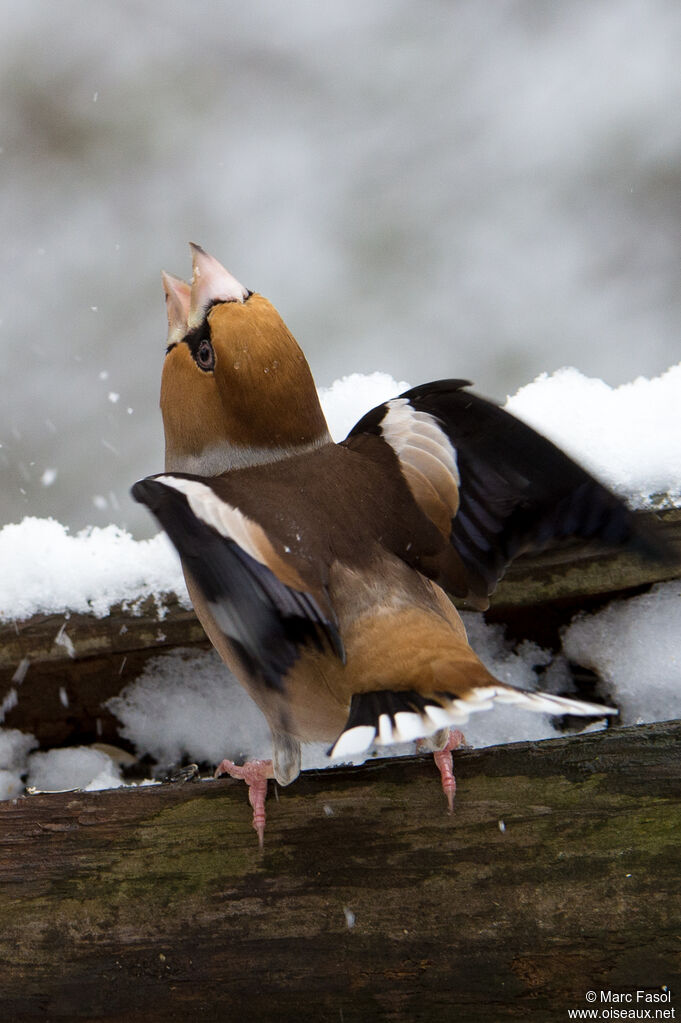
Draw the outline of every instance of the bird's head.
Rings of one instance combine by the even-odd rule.
[[[161,402],[166,444],[166,470],[215,475],[230,469],[273,461],[331,441],[306,358],[269,300],[243,287],[217,260],[193,244],[193,275],[191,285],[167,273],[162,274],[166,298],[169,332],[161,386]]]

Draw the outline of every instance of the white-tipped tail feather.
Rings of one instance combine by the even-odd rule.
[[[442,692],[425,697],[413,692],[379,692],[358,694],[354,697],[346,727],[329,751],[329,756],[336,758],[356,755],[367,751],[374,744],[382,746],[413,741],[427,737],[444,728],[465,724],[471,713],[491,709],[495,702],[514,705],[530,711],[552,715],[572,714],[579,716],[604,717],[619,713],[615,708],[571,698],[545,693],[522,690],[500,684],[475,688],[463,697],[454,697]]]

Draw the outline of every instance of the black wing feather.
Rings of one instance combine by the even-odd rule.
[[[177,549],[187,570],[209,603],[213,616],[240,656],[249,674],[260,675],[268,686],[281,690],[283,677],[298,657],[302,645],[310,643],[323,650],[322,636],[327,639],[338,656],[344,660],[344,650],[336,624],[322,610],[311,594],[296,590],[282,583],[268,567],[260,563],[231,539],[225,537],[194,514],[185,495],[153,478],[138,481],[132,488],[132,496],[150,509]]]
[[[545,437],[492,402],[466,390],[468,380],[441,380],[415,387],[400,395],[416,410],[431,414],[438,422],[455,449],[460,478],[458,511],[452,521],[450,541],[464,564],[471,592],[485,603],[510,562],[522,552],[539,549],[569,536],[629,548],[656,560],[670,558],[670,550],[653,521],[632,513],[624,503]],[[365,433],[379,434],[387,405],[372,410],[354,427],[349,436]]]
[[[482,582],[490,594],[510,561],[523,551],[540,549],[553,542],[573,536],[614,546],[624,546],[657,560],[670,552],[650,523],[633,514],[626,504],[542,435],[494,403],[463,389],[461,381],[439,381],[408,390],[402,395],[414,408],[435,415],[456,449],[460,478],[460,508],[452,523],[451,541],[470,573]]]

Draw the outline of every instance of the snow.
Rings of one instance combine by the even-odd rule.
[[[0,621],[25,619],[37,613],[90,613],[103,618],[116,603],[135,605],[151,595],[160,602],[164,593],[173,592],[186,602],[187,598],[179,561],[170,543],[162,533],[149,540],[135,541],[128,533],[113,525],[86,529],[72,537],[64,526],[54,520],[27,517],[21,523],[6,525],[0,532],[0,563],[3,569],[0,584]],[[59,641],[69,645],[67,630],[59,635]]]
[[[564,368],[551,375],[543,374],[506,401],[506,409],[533,426],[577,460],[635,507],[642,508],[659,505],[664,494],[668,505],[681,502],[681,431],[679,420],[681,405],[681,362],[654,379],[641,378],[614,388],[597,379],[588,378],[573,368]]]
[[[0,800],[5,800],[12,799],[23,793],[24,789],[24,785],[19,772],[0,769]]]
[[[615,602],[598,614],[576,619],[565,631],[562,653],[556,656],[527,641],[515,647],[504,638],[502,626],[486,624],[480,615],[463,615],[472,646],[494,675],[516,686],[565,693],[571,690],[567,659],[599,672],[620,712],[620,724],[681,717],[681,582],[659,585],[643,596]],[[556,442],[637,507],[657,506],[666,498],[681,503],[681,433],[677,423],[681,397],[681,363],[659,377],[612,388],[571,368],[541,376],[508,399],[506,407]],[[66,616],[54,639],[72,653],[68,614],[89,613],[102,618],[119,602],[135,611],[146,597],[154,597],[162,620],[166,595],[174,592],[188,606],[188,599],[177,555],[163,534],[138,542],[118,526],[91,527],[73,535],[56,520],[30,517],[0,529],[0,621],[23,620],[36,613],[60,613]],[[107,705],[120,721],[120,735],[131,742],[139,755],[148,754],[165,766],[185,759],[216,763],[225,756],[235,759],[270,755],[269,731],[262,715],[214,652],[176,650],[149,660],[143,674]],[[26,775],[30,786],[44,790],[111,787],[123,784],[118,766],[101,750],[78,748],[32,753],[36,739],[13,730],[0,729],[0,798],[11,798],[21,791]],[[385,373],[346,376],[319,393],[334,439],[341,439],[367,410],[408,388]],[[502,706],[487,714],[474,715],[466,729],[467,740],[476,746],[556,735],[551,719]],[[0,715],[10,710],[29,665],[26,658],[18,664]],[[328,766],[324,745],[304,749],[303,768]],[[394,755],[414,747],[392,748],[381,755]],[[61,704],[68,705],[68,692],[60,688]]]
[[[675,580],[654,586],[649,592],[631,599],[614,601],[601,611],[589,616],[579,616],[568,628],[563,638],[563,651],[572,660],[598,673],[616,697],[620,712],[620,723],[628,724],[675,719],[681,716],[681,581]]]
[[[532,642],[526,641],[516,646],[505,638],[503,625],[487,624],[481,616],[473,613],[463,613],[462,617],[470,644],[486,667],[500,680],[523,689],[559,692],[569,695],[570,681],[564,662]],[[532,741],[560,734],[554,729],[548,716],[526,712],[514,706],[496,705],[491,711],[475,714],[463,728],[468,743],[476,747],[488,746],[511,741]]]
[[[216,764],[225,757],[237,761],[248,758],[268,758],[271,754],[270,730],[263,715],[214,650],[202,651],[179,648],[149,660],[142,675],[106,704],[121,723],[119,734],[132,743],[139,757],[148,754],[165,767],[176,764],[184,758]],[[325,743],[307,745],[303,751],[303,769],[329,766]]]
[[[141,676],[118,696],[108,701],[107,708],[121,720],[120,736],[132,742],[140,756],[148,752],[159,764],[170,765],[180,762],[184,756],[217,764],[222,758],[238,759],[243,756],[269,757],[271,745],[268,726],[259,710],[213,650],[197,652],[179,648],[166,655],[151,658]]]
[[[37,746],[37,740],[31,735],[23,733],[16,729],[0,729],[0,799],[8,799],[20,794],[24,787],[22,777],[27,767],[28,756],[31,750]]]
[[[361,417],[372,408],[408,389],[410,385],[404,381],[396,382],[388,373],[375,372],[371,374],[354,373],[336,380],[328,388],[319,388],[319,396],[332,437],[337,441],[342,440]]]
[[[125,751],[103,745],[86,747],[82,746],[32,752],[37,745],[36,739],[15,729],[0,729],[0,799],[11,799],[23,793],[26,787],[33,792],[54,792],[75,790],[96,791],[120,787],[127,784],[121,777],[120,764],[134,763],[134,758]],[[142,781],[142,785],[155,783],[149,781]]]
[[[118,787],[123,784],[119,769],[110,756],[98,750],[86,747],[72,747],[33,753],[29,758],[28,787],[41,791],[59,791],[75,789],[82,789],[89,791]]]

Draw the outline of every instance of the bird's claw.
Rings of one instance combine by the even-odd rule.
[[[433,755],[434,761],[440,773],[443,791],[447,799],[449,814],[453,812],[454,797],[456,792],[456,781],[453,770],[453,764],[452,751],[466,745],[466,741],[462,732],[457,729],[451,729],[445,745],[442,749],[434,751]]]
[[[265,804],[267,792],[267,780],[273,776],[272,761],[258,760],[249,761],[242,765],[235,764],[232,760],[224,759],[216,768],[215,777],[227,774],[232,777],[245,781],[248,786],[248,795],[250,804],[253,810],[252,826],[257,832],[260,850],[264,845],[264,835],[266,820]]]

